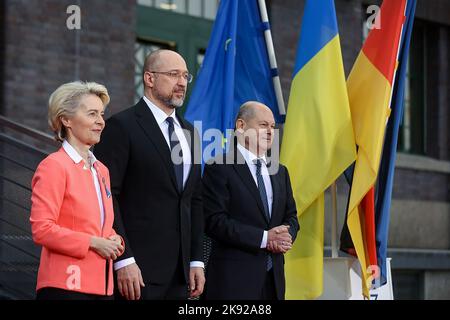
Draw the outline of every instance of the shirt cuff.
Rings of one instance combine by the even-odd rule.
[[[263,236],[260,248],[266,248],[267,246],[268,231],[264,231],[263,234]]]
[[[204,263],[200,261],[191,261],[190,263],[190,267],[200,267],[204,269]]]
[[[114,270],[116,271],[120,269],[133,263],[135,263],[135,261],[134,257],[129,258],[125,259],[119,261],[115,263],[114,264]]]

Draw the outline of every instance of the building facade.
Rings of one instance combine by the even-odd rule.
[[[46,121],[48,97],[60,84],[78,79],[99,82],[107,87],[112,98],[106,116],[132,106],[142,95],[141,70],[145,54],[157,48],[168,48],[179,51],[186,59],[189,69],[195,76],[201,66],[216,12],[219,4],[219,0],[22,0],[2,0],[0,4],[0,114],[10,120],[50,134]],[[405,98],[405,112],[399,140],[389,238],[389,255],[392,259],[394,297],[400,299],[450,299],[450,58],[450,0],[418,1],[410,52],[407,88]],[[266,0],[285,102],[288,100],[304,4],[305,0]],[[367,34],[365,22],[371,13],[370,6],[380,4],[379,0],[335,0],[345,69],[347,76]],[[348,188],[343,179],[338,179],[338,224],[343,225]],[[327,256],[331,245],[328,198],[325,237]],[[80,10],[79,28],[72,29],[75,10],[70,6],[77,6]],[[0,261],[2,256],[2,247],[7,247],[8,235],[4,231],[0,243]],[[7,215],[7,206],[0,207],[0,226]],[[25,220],[29,199],[25,199],[24,209],[21,214]],[[0,286],[5,276],[0,268]]]

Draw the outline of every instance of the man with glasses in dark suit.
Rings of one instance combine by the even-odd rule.
[[[201,166],[194,163],[194,146],[199,146],[198,138],[192,125],[182,118],[176,111],[184,102],[187,86],[192,80],[184,60],[178,53],[170,50],[157,50],[146,57],[143,72],[144,97],[134,106],[111,117],[106,123],[101,142],[95,148],[94,153],[110,170],[115,216],[115,228],[125,241],[125,252],[114,265],[118,292],[127,299],[185,299],[189,296],[196,297],[202,293],[205,280],[202,248],[204,223],[201,188]]]

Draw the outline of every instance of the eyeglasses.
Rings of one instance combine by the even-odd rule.
[[[175,80],[177,80],[181,77],[189,83],[191,83],[193,79],[193,75],[189,73],[185,72],[184,73],[176,71],[169,71],[165,72],[155,71],[149,71],[147,72],[154,73],[163,74],[168,76]]]

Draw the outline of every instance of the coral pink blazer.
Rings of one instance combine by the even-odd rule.
[[[100,210],[91,171],[83,168],[83,160],[76,164],[62,148],[51,154],[40,163],[32,180],[32,205],[30,218],[33,239],[36,244],[42,245],[42,249],[37,281],[37,290],[44,287],[52,287],[92,294],[105,295],[112,295],[113,291],[112,260],[107,269],[107,261],[90,248],[90,237],[95,236],[106,238],[116,233],[112,227],[114,218],[109,175],[108,169],[98,161],[94,163],[98,176],[101,190],[104,209],[104,226],[101,226]]]

